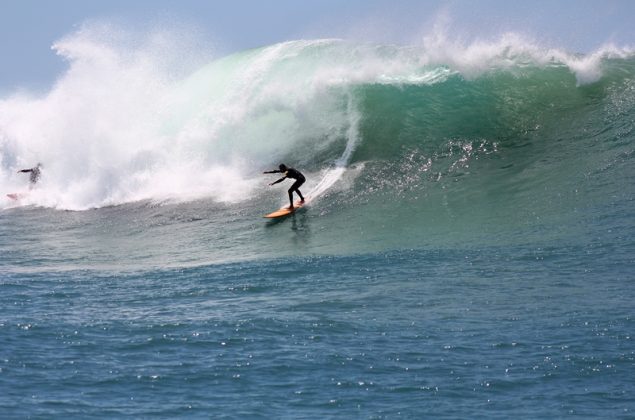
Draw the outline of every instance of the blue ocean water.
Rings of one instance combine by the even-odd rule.
[[[629,285],[632,262],[605,252],[581,248],[537,250],[517,248],[506,252],[496,248],[464,253],[452,250],[399,252],[346,257],[297,258],[123,274],[84,271],[60,273],[14,274],[3,278],[2,411],[9,417],[85,416],[320,417],[474,417],[558,417],[566,415],[629,418],[633,408],[632,289]]]
[[[294,41],[223,57],[176,81],[147,63],[147,51],[119,51],[82,33],[57,48],[71,57],[69,70],[49,93],[33,96],[18,94],[0,100],[0,188],[25,194],[18,202],[5,198],[0,215],[0,412],[3,418],[173,417],[238,418],[511,418],[633,418],[635,409],[634,281],[635,245],[635,62],[631,51],[609,47],[584,56],[544,49],[516,40],[488,46],[477,44],[447,53],[429,46],[403,47],[352,44],[337,40]],[[263,172],[283,161],[308,175],[303,192],[312,199],[306,207],[284,220],[268,221],[261,216],[286,202],[286,189]],[[42,179],[32,190],[17,171],[33,162],[43,162]]]

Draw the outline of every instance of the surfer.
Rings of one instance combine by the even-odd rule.
[[[293,192],[295,191],[299,196],[302,203],[304,202],[304,198],[299,188],[306,180],[303,174],[296,169],[287,167],[284,163],[279,165],[279,170],[266,171],[262,173],[268,174],[271,173],[283,173],[284,177],[281,178],[274,182],[269,184],[271,186],[275,184],[279,183],[288,178],[295,179],[295,181],[292,185],[288,191],[290,202],[289,208],[291,211],[294,207],[293,202]]]
[[[35,167],[28,169],[23,169],[18,171],[18,173],[30,173],[30,185],[31,189],[39,180],[41,175],[41,167],[42,167],[41,163],[38,163]]]

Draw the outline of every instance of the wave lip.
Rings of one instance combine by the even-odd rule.
[[[437,30],[428,36],[424,37],[423,44],[422,61],[429,65],[446,65],[468,78],[475,78],[493,70],[510,70],[530,66],[541,67],[564,66],[574,74],[579,85],[597,82],[602,76],[602,68],[605,61],[615,59],[629,59],[635,57],[635,49],[631,47],[618,47],[612,44],[606,44],[590,54],[576,54],[567,52],[561,49],[545,47],[516,33],[505,33],[496,41],[475,41],[468,44],[460,41],[449,39],[443,31]]]

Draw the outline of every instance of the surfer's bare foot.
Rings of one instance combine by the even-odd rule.
[[[286,208],[289,210],[293,210],[294,208],[294,206],[290,206]]]

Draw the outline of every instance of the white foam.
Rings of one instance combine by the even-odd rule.
[[[345,149],[342,154],[335,162],[333,167],[326,170],[322,175],[321,179],[318,183],[307,195],[312,200],[314,200],[323,194],[333,186],[342,176],[345,172],[351,157],[360,140],[359,135],[359,123],[360,117],[351,96],[349,96],[348,107],[349,122],[346,137],[347,140]]]
[[[313,103],[320,86],[299,87],[302,76],[296,76],[297,83],[289,87],[284,79],[270,77],[272,66],[297,54],[308,43],[289,43],[277,45],[247,54],[235,63],[220,61],[202,69],[203,80],[195,75],[182,81],[172,80],[173,69],[162,65],[166,58],[152,49],[132,47],[121,42],[111,43],[112,34],[102,28],[97,31],[82,30],[56,44],[55,49],[69,61],[69,69],[44,96],[18,94],[0,100],[0,188],[7,193],[24,188],[28,178],[14,172],[44,162],[43,177],[26,203],[77,210],[144,199],[189,199],[207,197],[229,202],[246,199],[257,184],[262,183],[260,169],[285,155],[294,143],[320,138],[327,143],[335,140],[347,119],[332,108],[340,105],[326,94],[318,104]],[[223,83],[214,86],[215,79],[223,79]],[[191,89],[204,92],[197,97]]]

